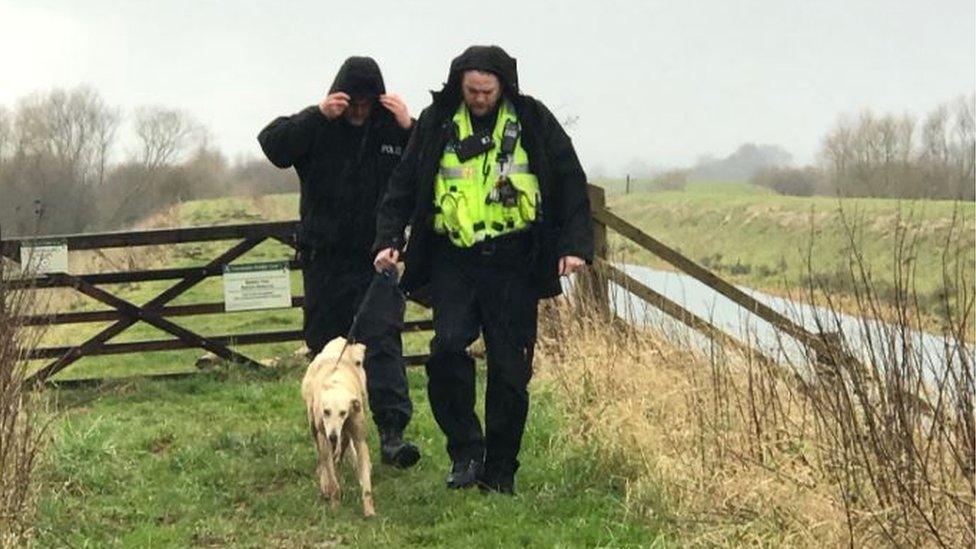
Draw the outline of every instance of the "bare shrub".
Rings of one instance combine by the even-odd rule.
[[[976,426],[973,403],[976,388],[971,340],[974,297],[972,267],[958,251],[961,223],[957,214],[943,248],[942,314],[941,339],[937,349],[922,340],[923,315],[915,287],[918,228],[909,217],[895,219],[892,258],[894,268],[884,296],[876,289],[879,282],[865,259],[860,238],[862,222],[856,215],[841,215],[849,250],[847,281],[856,301],[857,329],[845,324],[832,292],[811,275],[807,299],[825,311],[813,319],[829,350],[802,383],[817,421],[818,437],[831,457],[825,472],[837,487],[852,529],[859,527],[892,545],[972,546],[976,540],[973,526],[976,450]]]
[[[813,196],[822,190],[824,186],[822,174],[817,168],[808,166],[801,168],[779,167],[772,167],[761,170],[753,177],[752,182],[757,185],[771,189],[779,194],[795,196]]]
[[[674,169],[659,174],[654,177],[651,182],[652,188],[667,191],[679,191],[684,189],[687,185],[690,173],[690,170],[682,169]]]

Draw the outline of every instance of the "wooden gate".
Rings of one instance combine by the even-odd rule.
[[[59,236],[71,251],[215,241],[236,241],[227,250],[200,266],[80,274],[54,273],[5,281],[11,289],[30,290],[50,288],[71,288],[109,307],[98,311],[57,312],[20,318],[21,325],[60,325],[111,321],[110,325],[80,344],[61,347],[41,347],[29,352],[28,359],[53,359],[29,378],[29,382],[45,381],[81,358],[89,356],[198,348],[211,352],[221,358],[252,367],[261,366],[254,360],[231,346],[304,340],[302,330],[266,331],[204,336],[175,322],[171,318],[225,312],[225,305],[221,302],[174,305],[170,303],[207,278],[222,275],[224,266],[239,258],[266,240],[274,240],[294,248],[296,221],[279,222],[170,229],[142,230]],[[99,286],[113,284],[173,280],[174,284],[143,304],[133,303]],[[140,320],[176,338],[117,343],[108,342]],[[0,239],[0,254],[19,263],[21,246],[31,244],[31,239]],[[430,330],[432,323],[428,319],[406,323],[406,331]],[[405,357],[410,364],[423,363],[423,354]],[[291,307],[303,306],[303,297],[292,297]],[[288,263],[289,270],[300,269],[300,264],[292,258]]]

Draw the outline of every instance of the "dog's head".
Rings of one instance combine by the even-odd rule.
[[[333,380],[332,376],[339,375],[343,369],[357,370],[355,375],[362,376],[362,368],[365,352],[365,346],[361,344],[347,344],[345,338],[337,337],[328,343],[315,359],[315,363],[320,363],[325,367],[326,379],[323,387],[318,391],[310,405],[317,429],[327,437],[333,448],[337,450],[344,426],[350,417],[362,411],[363,404],[359,395],[347,386]]]
[[[348,419],[362,410],[362,403],[357,396],[341,386],[330,386],[321,392],[319,397],[320,411],[320,419],[323,433],[329,441],[335,450],[342,436],[342,431]]]
[[[338,360],[344,363],[351,362],[358,366],[362,366],[365,353],[365,345],[357,343],[351,343],[347,344],[347,340],[343,337],[339,336],[327,343],[319,354],[317,359],[333,361]]]

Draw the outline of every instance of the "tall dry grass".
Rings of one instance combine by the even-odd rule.
[[[843,509],[835,505],[831,486],[818,481],[818,458],[812,442],[815,436],[812,416],[790,384],[757,364],[714,349],[704,354],[660,334],[610,320],[586,304],[564,301],[545,305],[539,343],[541,375],[562,388],[568,420],[601,457],[605,474],[622,479],[630,511],[670,531],[683,544],[771,543],[806,547],[824,541],[838,543],[845,537]]]
[[[974,394],[972,348],[964,345],[973,314],[972,274],[946,256],[946,317],[941,354],[922,349],[914,332],[923,322],[912,292],[911,270],[896,270],[898,299],[894,308],[874,290],[874,280],[858,253],[853,224],[849,278],[864,319],[861,334],[845,333],[830,291],[811,282],[807,298],[826,311],[816,321],[832,351],[776,363],[713,346],[703,349],[678,336],[620,321],[641,316],[642,310],[603,310],[585,295],[544,304],[539,341],[540,373],[562,388],[567,419],[602,458],[603,474],[622,479],[630,510],[668,530],[682,545],[708,545],[970,547],[974,545]],[[912,238],[905,228],[892,259],[911,266]]]
[[[43,445],[45,427],[41,417],[43,402],[41,392],[28,390],[24,385],[28,364],[24,352],[35,347],[43,329],[19,329],[15,320],[19,317],[36,311],[33,294],[28,291],[11,291],[5,282],[12,276],[10,264],[0,259],[0,547],[14,547],[26,544],[32,535],[33,505],[35,493],[34,474]]]

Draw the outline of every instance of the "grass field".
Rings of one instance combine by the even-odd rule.
[[[607,204],[619,215],[704,266],[740,284],[779,293],[792,292],[802,295],[811,272],[834,292],[849,292],[848,273],[853,242],[847,236],[854,233],[853,245],[863,254],[875,285],[882,295],[892,290],[897,227],[900,223],[916,244],[906,265],[913,269],[914,282],[923,312],[938,318],[943,285],[943,254],[969,275],[968,286],[972,289],[976,238],[976,205],[946,201],[901,201],[890,199],[839,199],[827,197],[793,197],[777,195],[768,190],[747,183],[690,183],[684,191],[644,191],[625,194],[621,181],[597,182],[608,190]],[[611,239],[619,259],[667,269],[667,265],[622,239]],[[855,230],[850,233],[844,229],[844,216]],[[632,189],[647,189],[641,182],[632,182]]]
[[[429,414],[422,371],[411,372],[410,381],[416,413],[407,435],[422,447],[424,457],[413,469],[402,471],[378,464],[376,433],[370,432],[374,463],[373,483],[378,516],[368,521],[362,517],[358,486],[350,467],[343,466],[344,500],[338,512],[331,512],[313,477],[315,459],[298,390],[301,367],[284,367],[260,374],[214,373],[183,380],[118,382],[99,388],[64,391],[59,394],[59,418],[54,429],[54,442],[42,467],[43,489],[37,524],[38,546],[103,547],[107,546],[154,547],[225,546],[258,547],[545,547],[646,546],[655,542],[655,533],[627,516],[619,487],[556,414],[550,390],[537,384],[525,439],[516,497],[482,495],[476,490],[453,492],[442,486],[449,465],[440,433]]]
[[[120,379],[95,386],[52,391],[52,440],[39,470],[40,492],[35,534],[38,547],[118,547],[236,546],[245,547],[511,547],[646,546],[666,541],[653,525],[628,515],[620,479],[603,468],[594,448],[582,440],[559,412],[557,397],[543,380],[534,381],[532,407],[524,441],[516,497],[486,496],[475,490],[452,492],[442,486],[449,464],[442,435],[430,415],[423,371],[415,368],[408,374],[416,413],[406,435],[421,446],[423,458],[412,470],[400,471],[379,464],[376,435],[370,425],[377,518],[363,520],[355,475],[344,465],[344,502],[335,514],[319,496],[314,475],[315,459],[298,387],[305,364],[292,356],[299,342],[239,348],[256,359],[285,357],[263,372],[244,372],[227,365],[189,378],[174,380]],[[149,221],[149,225],[192,225],[290,218],[297,204],[293,194],[254,201],[232,199],[189,203]],[[194,371],[199,350],[85,358],[63,371],[60,379]],[[202,264],[228,247],[229,243],[179,244],[169,253],[148,249],[126,256],[73,254],[71,260],[81,271],[128,262],[138,268]],[[176,318],[177,323],[208,334],[301,327],[300,310],[281,310]],[[124,298],[141,304],[173,282],[118,285],[109,289]],[[78,343],[106,324],[58,328],[49,332],[46,344]],[[221,301],[220,279],[203,282],[176,302]],[[283,245],[265,243],[238,262],[281,260],[291,253]],[[47,292],[48,299],[73,311],[105,308],[66,292]],[[169,337],[140,323],[113,342]],[[406,353],[426,352],[427,334],[405,336]],[[417,318],[429,313],[412,306],[407,316]],[[292,291],[301,293],[300,277],[295,273]],[[483,364],[479,364],[479,383],[484,384]]]

